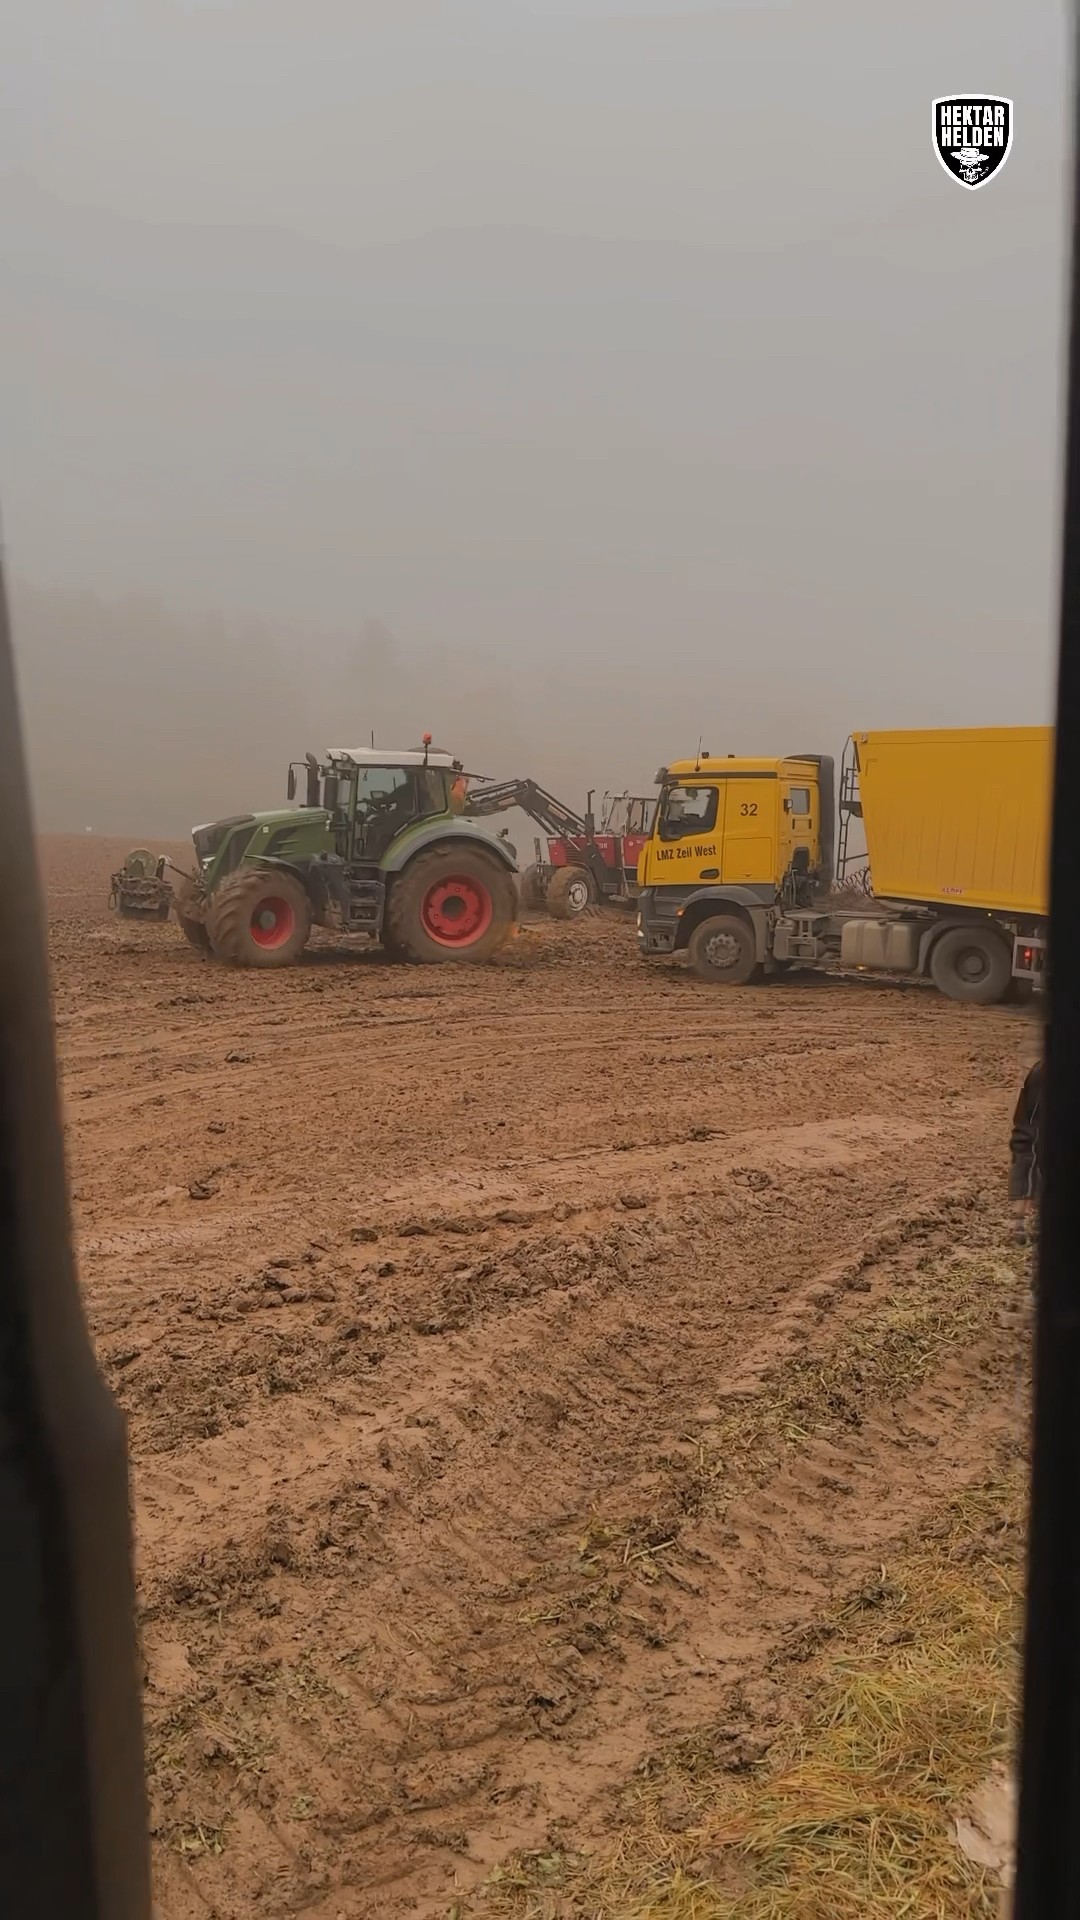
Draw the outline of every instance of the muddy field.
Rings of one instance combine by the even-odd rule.
[[[759,1755],[782,1707],[775,1662],[847,1583],[874,1574],[902,1534],[1017,1442],[1016,1338],[1000,1309],[1016,1278],[1002,1261],[1007,1116],[1034,1039],[1021,1011],[956,1008],[927,992],[828,982],[723,992],[637,960],[631,921],[609,912],[569,929],[537,920],[490,969],[404,970],[342,943],[279,975],[232,974],[203,961],[172,928],[130,930],[107,917],[108,842],[45,841],[59,1047],[81,1268],[98,1354],[131,1423],[157,1879],[165,1920],[444,1915],[513,1850],[602,1844],[619,1793],[653,1751],[706,1726],[740,1766]]]

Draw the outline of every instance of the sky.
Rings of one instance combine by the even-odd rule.
[[[281,797],[288,758],[342,737],[411,746],[426,729],[484,774],[533,776],[576,805],[587,787],[647,790],[659,763],[690,752],[836,751],[854,727],[1038,722],[1050,717],[1055,610],[1064,245],[1066,10],[1054,0],[916,0],[899,10],[840,0],[713,5],[637,0],[8,0],[0,30],[0,505],[39,824],[155,836]],[[971,194],[946,177],[930,147],[931,99],[978,89],[1015,99],[1015,143],[1001,175]]]

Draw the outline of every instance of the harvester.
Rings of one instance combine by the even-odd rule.
[[[459,761],[432,746],[427,736],[421,748],[407,751],[331,748],[320,761],[313,753],[289,766],[286,809],[230,817],[193,829],[195,869],[177,874],[170,901],[181,929],[193,947],[230,965],[265,968],[287,966],[300,958],[314,925],[377,939],[392,957],[416,963],[489,960],[513,933],[517,908],[516,852],[504,835],[494,839],[463,814],[468,780]],[[298,773],[305,797],[297,803]]]

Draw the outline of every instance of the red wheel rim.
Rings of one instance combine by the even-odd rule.
[[[491,895],[484,882],[469,876],[451,875],[440,879],[428,889],[421,906],[421,920],[428,937],[441,946],[458,949],[467,948],[482,938],[491,925],[494,909]]]
[[[296,924],[295,910],[289,902],[279,897],[266,897],[258,902],[252,912],[250,920],[250,932],[253,943],[264,949],[275,949],[285,944],[294,932]]]

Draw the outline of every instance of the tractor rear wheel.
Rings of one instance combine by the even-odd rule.
[[[546,895],[546,905],[552,916],[563,920],[575,917],[596,901],[597,889],[592,873],[584,866],[568,865],[557,870],[549,883]]]
[[[391,878],[385,916],[384,944],[392,955],[416,964],[439,964],[457,960],[475,963],[488,961],[513,932],[516,915],[516,891],[514,875],[497,857],[457,842],[416,855],[402,871]]]
[[[179,926],[188,942],[200,953],[209,954],[211,950],[210,938],[205,921],[191,912],[195,897],[195,888],[192,880],[184,879],[173,890],[173,906]]]
[[[223,881],[212,898],[207,917],[207,929],[212,950],[219,959],[234,966],[264,968],[280,967],[295,963],[306,944],[312,924],[312,905],[301,882],[288,872],[271,868],[248,867]]]

